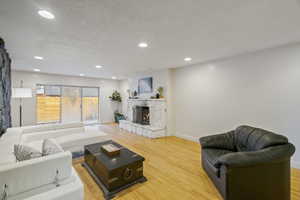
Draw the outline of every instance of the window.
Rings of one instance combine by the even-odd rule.
[[[86,123],[97,123],[99,120],[99,87],[89,87],[69,86],[65,86],[43,85],[39,84],[36,91],[37,105],[37,123],[51,123],[64,122],[62,123],[71,122],[78,122],[82,121]]]
[[[60,122],[60,118],[61,108],[60,103],[61,105],[61,88],[57,86],[50,86],[38,85],[37,88],[36,92],[37,102],[37,122],[40,123],[51,123]]]

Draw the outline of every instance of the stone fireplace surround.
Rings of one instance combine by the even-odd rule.
[[[126,117],[127,115],[127,120],[120,120],[119,127],[130,132],[147,137],[154,138],[162,137],[166,136],[166,103],[165,99],[128,99],[127,104],[127,110]],[[136,123],[134,123],[134,110],[137,106],[144,106],[149,107],[150,120],[149,125],[144,125]]]

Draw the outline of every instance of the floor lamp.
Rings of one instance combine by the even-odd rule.
[[[22,125],[22,100],[25,98],[32,98],[32,89],[30,88],[23,88],[23,81],[21,81],[21,87],[19,88],[13,88],[12,91],[12,98],[16,98],[20,100],[19,107],[19,112],[20,128]]]

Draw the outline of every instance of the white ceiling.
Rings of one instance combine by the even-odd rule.
[[[192,63],[202,62],[293,42],[300,41],[300,3],[296,0],[0,0],[0,35],[6,40],[6,44],[13,60],[13,69],[31,71],[35,68],[40,68],[42,72],[72,75],[78,75],[82,73],[90,77],[114,77],[123,78],[142,71],[185,66],[184,57],[188,56],[193,58]],[[40,17],[36,12],[40,9],[50,10],[55,16],[55,20],[48,20]],[[142,41],[149,43],[149,48],[144,49],[138,48],[137,44]],[[44,56],[44,61],[34,60],[32,56]],[[96,69],[94,65],[104,65],[103,69]]]

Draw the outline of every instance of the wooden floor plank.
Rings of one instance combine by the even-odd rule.
[[[109,125],[103,125],[99,126],[99,130],[108,133],[113,140],[141,155],[146,158],[144,165],[144,173],[148,181],[142,184],[138,184],[118,194],[114,199],[119,200],[221,200],[222,198],[200,165],[200,144],[175,137],[169,137],[158,139],[150,139],[123,131],[115,125]],[[82,160],[80,159],[73,162],[74,166],[85,186],[85,200],[103,200],[103,194],[97,185],[81,165]],[[291,187],[292,200],[300,200],[300,170],[292,169],[292,189]]]

